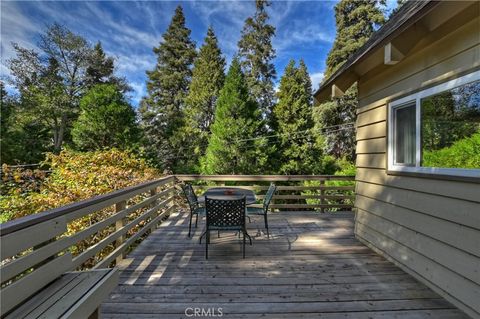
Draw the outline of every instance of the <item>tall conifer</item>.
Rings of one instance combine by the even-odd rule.
[[[298,67],[295,66],[295,60],[290,60],[280,81],[279,90],[277,94],[278,100],[273,112],[275,120],[279,141],[278,146],[279,146],[277,159],[279,166],[279,173],[284,174],[309,174],[321,172],[321,151],[316,145],[312,130],[314,125],[312,117],[312,87],[310,78],[305,63],[301,60]]]
[[[266,11],[266,7],[270,5],[267,0],[256,0],[256,11],[253,17],[246,18],[240,41],[238,43],[240,60],[250,93],[261,109],[263,117],[269,120],[274,103],[275,95],[273,81],[276,77],[276,73],[274,65],[272,61],[275,57],[275,51],[272,45],[272,38],[275,34],[275,28],[271,25],[267,23],[269,17]]]
[[[214,122],[211,127],[212,134],[210,136],[206,154],[201,160],[201,169],[203,174],[245,174],[260,173],[266,162],[267,157],[265,152],[266,140],[258,136],[262,126],[261,114],[255,101],[250,98],[247,86],[238,59],[234,58],[227,74],[224,85],[220,92],[216,107]]]
[[[224,83],[225,77],[225,60],[219,47],[217,38],[212,27],[209,27],[204,43],[200,49],[198,57],[195,61],[189,93],[186,99],[185,120],[184,133],[186,137],[185,154],[187,159],[185,171],[192,171],[199,163],[199,158],[205,152],[208,142],[208,138],[210,134],[210,127],[214,118],[215,107],[219,93]]]
[[[148,77],[147,86],[147,96],[142,100],[140,110],[147,141],[147,145],[152,155],[163,168],[170,170],[174,169],[178,159],[182,157],[181,146],[184,139],[178,134],[183,124],[183,111],[192,73],[191,67],[196,55],[195,45],[190,38],[191,30],[185,26],[185,19],[182,8],[178,6],[167,30],[163,35],[163,42],[152,50],[157,56],[157,63],[155,69],[147,72]]]
[[[384,23],[385,18],[380,7],[385,5],[385,0],[370,0],[366,1],[346,0],[341,0],[335,7],[335,11],[337,34],[332,48],[327,59],[327,68],[325,72],[326,79],[330,76],[343,65],[351,55],[359,49],[371,36],[376,29]],[[352,123],[356,121],[357,93],[357,87],[355,83],[343,96],[321,104],[314,109],[314,116],[317,124],[316,131],[324,130],[325,140],[325,151],[330,154],[338,158],[343,157],[353,160],[355,152],[355,131],[352,126],[346,126],[347,123]]]

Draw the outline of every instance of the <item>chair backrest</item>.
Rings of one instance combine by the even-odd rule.
[[[246,202],[245,197],[241,197],[237,199],[228,200],[222,199],[211,198],[205,197],[206,219],[207,230],[210,226],[227,227],[231,227],[238,226],[245,227],[245,220]]]
[[[199,206],[197,197],[195,193],[191,184],[185,183],[186,184],[182,184],[181,187],[186,197],[190,208],[192,212],[198,208]]]
[[[265,213],[268,211],[268,208],[275,192],[276,191],[276,187],[275,184],[271,183],[264,199],[263,206]]]

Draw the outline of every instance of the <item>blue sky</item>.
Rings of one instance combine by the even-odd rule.
[[[180,4],[184,9],[187,27],[192,30],[191,36],[199,48],[202,43],[208,26],[212,25],[219,39],[220,47],[229,62],[237,49],[237,44],[245,19],[254,13],[255,6],[253,1],[1,1],[1,76],[9,75],[4,62],[13,56],[11,42],[16,42],[25,47],[35,48],[39,35],[47,25],[56,22],[63,24],[73,31],[85,37],[91,43],[101,41],[108,54],[116,58],[117,74],[125,76],[134,90],[130,95],[131,102],[136,105],[145,93],[146,71],[154,68],[157,59],[151,49],[160,43],[176,6]],[[326,57],[335,37],[334,7],[337,1],[273,1],[268,10],[270,17],[270,23],[276,27],[276,36],[272,42],[278,55],[274,61],[279,79],[289,59],[305,59],[315,89],[323,76]],[[387,5],[388,11],[394,6],[395,0],[388,0]]]

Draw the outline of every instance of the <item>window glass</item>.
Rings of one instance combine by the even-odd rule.
[[[427,167],[450,168],[480,168],[480,81],[475,81],[444,92],[420,99],[421,123],[421,166]]]
[[[416,151],[416,110],[415,103],[409,105],[400,107],[394,109],[394,116],[395,120],[394,129],[395,153],[395,164],[400,165],[413,166],[415,165]]]

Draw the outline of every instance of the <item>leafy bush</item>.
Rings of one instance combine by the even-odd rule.
[[[8,181],[12,184],[12,178],[17,180],[17,186],[12,185],[9,189],[4,191],[0,200],[1,215],[0,219],[3,223],[6,219],[17,218],[61,206],[126,187],[156,178],[160,175],[157,171],[149,167],[147,163],[142,159],[137,158],[134,154],[116,149],[111,150],[81,153],[68,150],[62,152],[58,155],[48,154],[45,164],[51,167],[51,173],[44,181],[41,186],[36,185],[35,191],[29,191],[19,183],[27,176],[32,177],[35,173],[27,171],[23,174],[2,170],[2,176],[3,182]]]
[[[355,176],[356,172],[356,168],[354,163],[344,158],[336,161],[332,160],[330,163],[327,159],[326,161],[328,169],[333,170],[333,175],[340,176]],[[354,186],[356,182],[352,181],[332,180],[334,181],[325,181],[325,186]],[[348,190],[325,190],[324,195],[348,195],[353,196],[355,191]],[[349,204],[353,205],[353,199],[326,199],[323,204]],[[302,184],[305,186],[319,186],[321,185],[320,181],[306,181]],[[311,191],[307,190],[302,192],[303,195],[319,195],[319,191]],[[306,199],[307,204],[319,204],[322,202],[318,199]],[[341,208],[336,208],[335,211],[342,210],[346,210]],[[329,171],[327,174],[331,172]]]
[[[438,150],[430,151],[423,151],[422,166],[431,167],[458,168],[480,168],[480,133],[476,133],[469,137],[459,140],[452,145]]]
[[[3,193],[0,199],[0,218],[1,222],[61,206],[71,203],[158,178],[158,172],[150,167],[143,159],[139,159],[132,153],[115,149],[111,150],[81,153],[68,150],[62,152],[58,155],[48,154],[45,164],[51,167],[51,174],[44,179],[40,186],[32,181],[26,182],[26,177],[33,178],[34,174],[29,172],[22,175],[6,170],[2,170],[2,178],[11,185],[2,189]],[[68,224],[67,235],[76,233],[95,223],[105,219],[115,211],[112,206],[73,221]],[[110,227],[78,243],[70,249],[73,255],[77,255],[114,231],[114,227]],[[113,250],[113,245],[109,245],[106,249],[85,263],[83,268],[88,268],[92,266],[100,259]],[[143,209],[129,215],[127,219],[132,220],[143,213]],[[133,204],[142,200],[146,196],[140,195],[132,199],[128,204]],[[138,230],[138,225],[128,233],[127,237]]]

